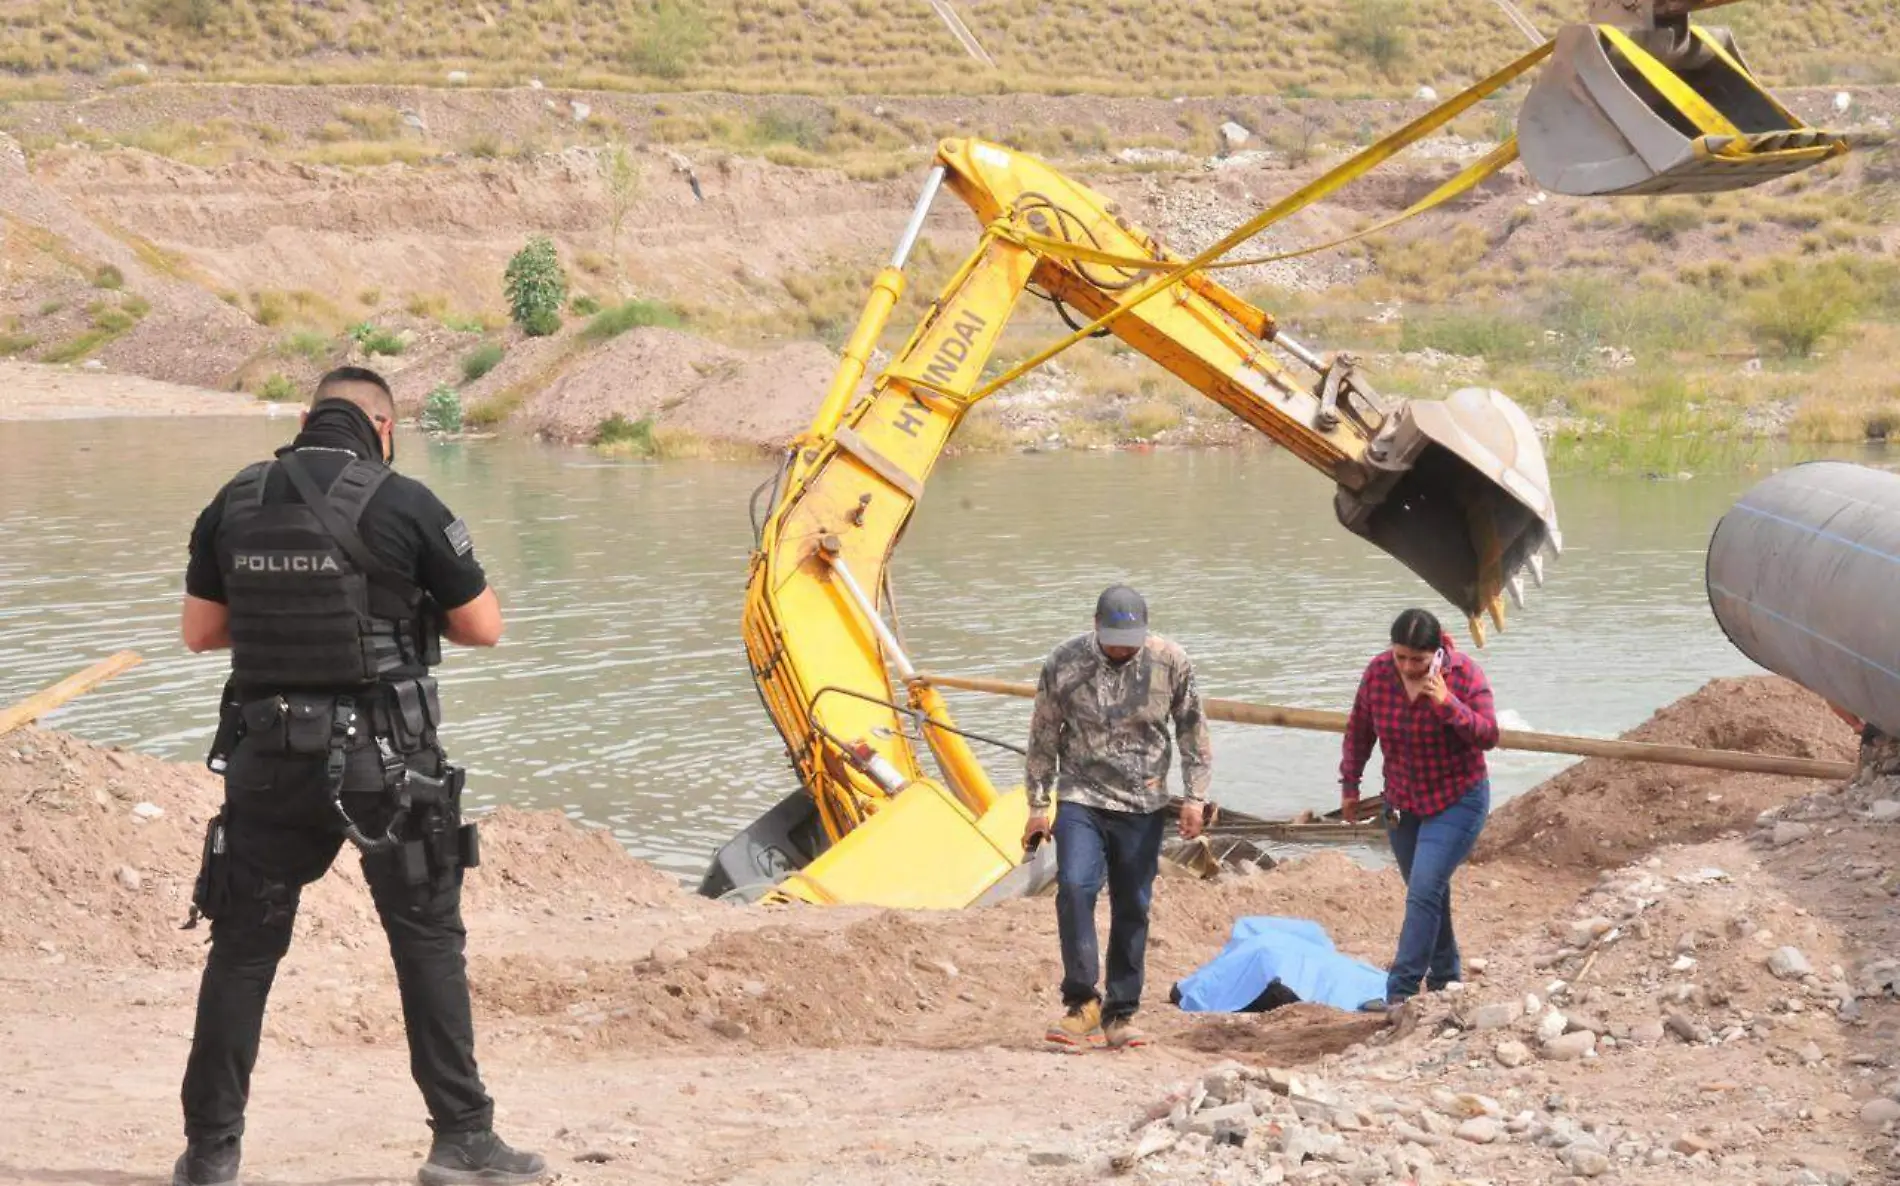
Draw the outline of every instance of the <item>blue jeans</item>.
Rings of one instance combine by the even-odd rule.
[[[1057,812],[1053,828],[1057,857],[1057,915],[1064,974],[1061,990],[1065,1008],[1103,999],[1095,988],[1102,971],[1095,918],[1096,900],[1105,882],[1109,890],[1111,913],[1103,1019],[1132,1017],[1140,1003],[1149,912],[1167,811],[1144,814],[1117,812],[1064,801]]]
[[[1489,809],[1489,780],[1481,780],[1445,811],[1427,818],[1408,813],[1387,828],[1391,846],[1407,887],[1406,910],[1395,957],[1389,969],[1386,996],[1388,1003],[1399,1003],[1417,994],[1421,979],[1434,991],[1461,977],[1461,961],[1452,923],[1450,881],[1455,870],[1469,856],[1484,825]]]

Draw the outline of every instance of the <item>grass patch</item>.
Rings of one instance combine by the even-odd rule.
[[[54,364],[70,363],[86,358],[136,326],[149,311],[149,303],[136,296],[123,296],[118,303],[102,300],[88,306],[91,328],[72,339],[51,348],[41,356],[41,361]]]
[[[587,341],[597,343],[606,341],[632,329],[656,326],[677,329],[686,322],[678,310],[665,302],[635,299],[604,309],[595,315],[582,330],[580,336]]]
[[[92,283],[94,287],[106,290],[115,291],[121,289],[124,285],[124,277],[122,272],[115,266],[108,264],[102,266],[95,271],[92,278]]]
[[[260,386],[257,397],[267,401],[279,403],[300,402],[301,394],[295,384],[285,375],[280,372],[269,375]]]
[[[1137,439],[1148,440],[1181,424],[1184,416],[1178,407],[1163,400],[1148,400],[1137,404],[1126,412],[1123,419],[1129,433]]]
[[[39,339],[33,335],[10,331],[0,331],[0,356],[11,357],[23,354],[37,345]]]
[[[399,334],[388,329],[364,322],[350,328],[348,334],[370,356],[396,356],[404,353],[407,344]]]
[[[330,336],[314,330],[300,330],[287,335],[280,344],[280,353],[318,362],[330,355],[334,348],[334,341]]]
[[[485,342],[473,349],[462,358],[460,365],[465,382],[473,382],[485,376],[497,367],[504,358],[504,348],[499,342]]]

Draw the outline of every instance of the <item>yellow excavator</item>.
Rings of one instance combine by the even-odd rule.
[[[1840,139],[1806,129],[1756,86],[1727,37],[1687,25],[1687,0],[1598,0],[1591,24],[1574,27],[1191,259],[1181,260],[1123,217],[1114,202],[1025,155],[978,139],[945,140],[889,265],[882,270],[818,412],[753,499],[754,540],[742,626],[751,675],[803,786],[720,849],[699,888],[709,897],[952,909],[1012,895],[1034,880],[1020,840],[1028,809],[1021,788],[999,791],[895,629],[888,564],[937,460],[972,405],[1084,336],[1113,334],[1329,478],[1340,523],[1401,561],[1467,617],[1481,645],[1485,617],[1502,629],[1506,593],[1522,604],[1524,574],[1542,584],[1544,557],[1562,548],[1541,445],[1527,416],[1501,392],[1468,387],[1438,401],[1386,398],[1348,353],[1323,354],[1283,333],[1273,317],[1210,277],[1220,257],[1271,219],[1334,189],[1551,56],[1525,103],[1518,127],[1523,161],[1542,185],[1570,194],[1642,193],[1737,188],[1805,167],[1846,149]],[[870,356],[905,289],[905,265],[935,199],[946,186],[976,213],[982,238],[886,368],[865,386]],[[1053,304],[1075,333],[993,378],[984,377],[1001,333],[1026,293]],[[1512,142],[1438,192],[1439,198],[1510,161],[1520,146]]]

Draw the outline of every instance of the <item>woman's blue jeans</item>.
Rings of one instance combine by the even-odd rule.
[[[1489,780],[1485,778],[1445,811],[1431,817],[1405,813],[1387,827],[1391,846],[1407,888],[1406,909],[1396,955],[1389,969],[1386,997],[1388,1004],[1397,1004],[1417,994],[1422,980],[1433,991],[1462,978],[1460,953],[1455,938],[1451,908],[1451,878],[1456,869],[1468,858],[1488,816],[1490,796]]]

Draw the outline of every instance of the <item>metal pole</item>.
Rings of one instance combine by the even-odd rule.
[[[946,173],[946,166],[937,163],[932,169],[928,176],[923,190],[895,250],[889,266],[899,269],[904,267],[937,196]]]
[[[828,559],[834,572],[869,623],[894,662],[901,677],[907,682],[915,676],[916,671],[893,633],[864,593],[841,556],[829,554]]]
[[[1584,757],[1840,781],[1852,778],[1858,769],[1855,763],[1673,745],[1590,738],[1500,729],[1498,748]],[[1205,698],[1202,706],[1208,719],[1233,723],[1338,733],[1347,731],[1348,713]],[[951,676],[929,673],[919,678],[930,686],[1034,699],[1035,685],[990,679]]]

